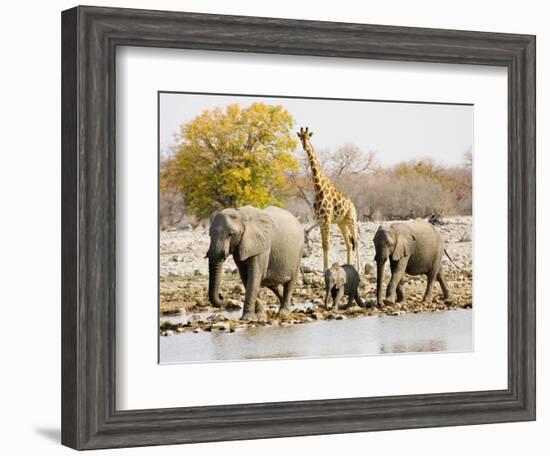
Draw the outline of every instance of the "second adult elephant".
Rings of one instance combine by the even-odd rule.
[[[232,254],[245,289],[245,298],[242,319],[251,320],[266,320],[265,310],[257,298],[261,285],[270,288],[280,301],[279,316],[290,313],[291,297],[300,269],[304,240],[303,227],[291,213],[283,209],[271,206],[261,210],[251,205],[237,208],[224,209],[215,216],[210,227],[210,245],[207,255],[209,262],[209,300],[215,306],[220,307],[223,299],[219,292],[222,266],[228,256]]]
[[[376,233],[373,240],[376,252],[375,260],[377,264],[377,305],[383,305],[382,294],[384,268],[385,262],[389,259],[392,276],[388,285],[386,295],[386,301],[393,304],[397,296],[397,302],[404,302],[405,298],[402,286],[402,281],[404,274],[417,275],[425,274],[427,278],[427,284],[423,302],[430,302],[434,281],[437,280],[441,286],[445,300],[449,299],[450,295],[441,266],[441,262],[444,251],[444,241],[434,226],[427,222],[419,220],[407,222],[394,223],[389,227],[380,227]]]

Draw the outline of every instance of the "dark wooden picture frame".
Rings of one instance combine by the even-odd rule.
[[[76,449],[88,449],[246,439],[535,420],[535,218],[535,36],[382,26],[92,7],[78,7],[62,12],[62,443]],[[508,317],[508,388],[504,390],[380,397],[122,411],[115,407],[115,295],[115,220],[115,52],[118,45],[336,57],[501,66],[508,69],[508,284]]]

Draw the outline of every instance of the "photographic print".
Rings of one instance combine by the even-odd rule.
[[[402,353],[472,351],[473,347],[472,251],[472,201],[473,105],[465,104],[173,92],[158,92],[159,214],[159,363],[174,363],[376,355]]]

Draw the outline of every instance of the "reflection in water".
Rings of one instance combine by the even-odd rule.
[[[383,344],[381,344],[379,352],[382,354],[396,353],[427,352],[431,352],[446,351],[446,345],[445,340],[441,339],[439,340],[424,340],[413,342],[397,342],[388,347]]]
[[[280,327],[264,326],[239,329],[234,333],[216,332],[190,333],[160,338],[160,363],[192,362],[309,357],[368,355],[378,354],[455,351],[472,351],[472,310],[457,310],[444,312],[409,314],[398,316],[360,317],[341,321],[324,321]]]

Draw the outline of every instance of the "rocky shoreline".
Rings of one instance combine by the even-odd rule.
[[[361,222],[362,254],[366,266],[363,272],[360,288],[360,296],[368,308],[355,307],[336,311],[324,308],[324,281],[322,271],[318,268],[322,264],[320,238],[317,228],[311,231],[310,240],[311,255],[302,260],[303,277],[299,281],[293,295],[293,310],[287,318],[277,317],[278,301],[270,290],[262,288],[259,297],[265,304],[268,319],[263,322],[249,322],[226,316],[224,312],[237,311],[243,308],[244,289],[231,258],[226,261],[220,289],[225,298],[223,308],[212,307],[207,299],[208,275],[204,254],[208,247],[209,239],[207,229],[161,231],[160,292],[160,306],[161,324],[159,330],[161,335],[168,336],[186,332],[218,331],[233,332],[246,327],[303,324],[326,320],[333,320],[382,315],[402,315],[408,313],[433,312],[472,307],[471,217],[454,217],[438,227],[446,242],[447,249],[457,268],[444,257],[443,265],[447,282],[452,295],[450,301],[444,302],[438,283],[434,287],[434,298],[431,304],[421,303],[427,280],[422,276],[406,276],[404,287],[407,303],[387,305],[377,308],[373,306],[376,292],[376,275],[373,262],[374,252],[371,239],[380,223]],[[331,260],[345,263],[345,250],[340,236],[334,235],[332,242]],[[167,316],[188,315],[185,322],[174,323],[166,320]],[[385,273],[386,284],[391,274]]]

